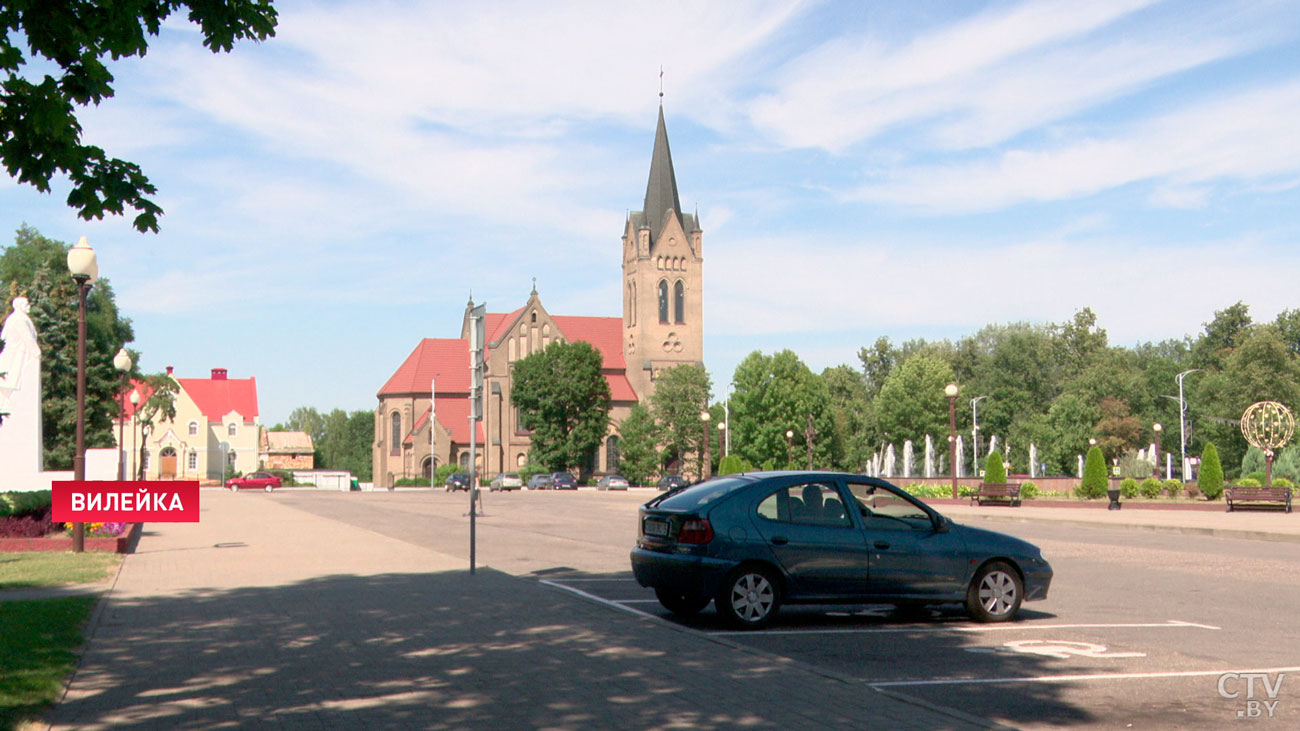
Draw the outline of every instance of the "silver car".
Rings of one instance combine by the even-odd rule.
[[[489,482],[489,491],[500,491],[517,490],[522,488],[524,483],[519,474],[515,473],[500,473]]]

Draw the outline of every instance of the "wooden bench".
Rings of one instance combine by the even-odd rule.
[[[1004,504],[1014,507],[1021,505],[1021,483],[980,483],[978,489],[970,495],[972,502],[982,506],[987,503]]]
[[[1224,489],[1228,512],[1233,511],[1237,507],[1265,508],[1278,507],[1290,514],[1291,504],[1292,491],[1290,487],[1280,486],[1260,487],[1227,485]],[[1240,503],[1251,503],[1244,506]]]

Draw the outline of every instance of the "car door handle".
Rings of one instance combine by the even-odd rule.
[[[776,536],[771,539],[772,544],[780,546],[788,544],[788,538],[780,536]]]
[[[890,548],[890,543],[883,541],[876,541],[874,544],[875,548],[883,550]]]

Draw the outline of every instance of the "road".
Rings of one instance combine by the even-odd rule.
[[[778,655],[811,666],[827,676],[938,704],[1020,728],[1052,727],[1219,728],[1241,719],[1283,728],[1300,728],[1300,633],[1292,612],[1300,590],[1300,544],[1145,532],[1131,529],[969,520],[973,524],[1018,535],[1039,545],[1057,572],[1049,599],[1024,605],[1019,622],[991,626],[971,623],[956,606],[906,615],[883,606],[787,608],[768,631],[735,633],[720,624],[711,608],[687,622],[671,616],[631,579],[627,557],[636,531],[636,507],[653,494],[581,492],[485,493],[484,517],[477,519],[477,563],[575,592],[618,611],[631,611],[698,631],[701,641],[742,645],[758,655]],[[284,493],[273,497],[317,514],[447,553],[468,554],[468,497],[465,493],[419,492],[373,493]]]

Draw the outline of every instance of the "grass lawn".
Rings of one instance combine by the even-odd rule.
[[[98,597],[68,597],[54,599],[0,602],[0,681],[0,729],[19,728],[24,721],[36,720],[49,709],[62,693],[64,681],[77,665],[76,651],[83,642],[82,630]]]
[[[0,553],[0,590],[5,589],[40,587],[52,587],[78,583],[92,583],[109,579],[118,569],[123,557],[119,554],[92,552],[77,554],[66,552],[17,552],[13,553]]]

